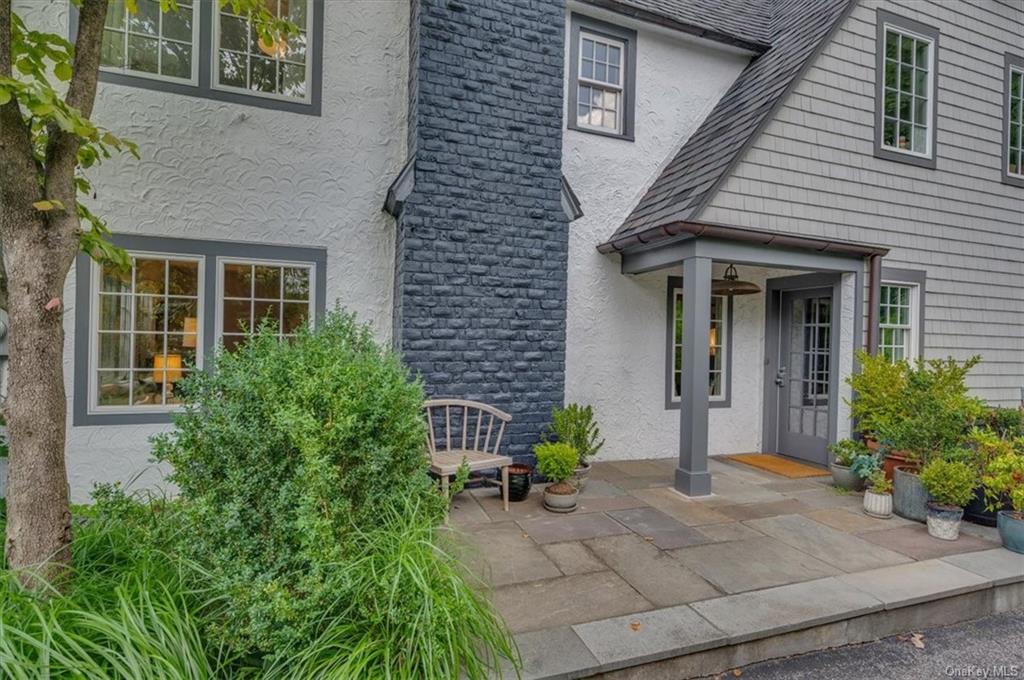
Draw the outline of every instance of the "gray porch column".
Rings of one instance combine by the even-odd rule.
[[[691,257],[683,261],[683,295],[682,368],[679,465],[675,473],[675,489],[688,496],[708,495],[711,491],[711,479],[707,464],[708,444],[708,354],[711,302],[711,283],[712,259],[704,257]]]

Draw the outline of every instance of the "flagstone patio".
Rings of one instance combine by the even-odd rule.
[[[675,459],[595,463],[577,512],[561,516],[542,509],[540,488],[504,513],[497,490],[486,488],[461,492],[452,503],[451,523],[469,539],[468,563],[493,586],[493,602],[527,651],[562,640],[569,646],[593,661],[594,651],[584,638],[596,624],[622,616],[670,617],[669,630],[694,617],[698,629],[715,619],[714,613],[747,593],[786,598],[793,584],[829,583],[829,600],[858,589],[856,579],[848,584],[842,579],[863,572],[905,574],[917,572],[898,567],[923,562],[960,570],[936,559],[980,551],[1002,552],[996,530],[965,523],[960,540],[951,543],[929,537],[924,525],[902,519],[879,520],[863,515],[861,494],[837,492],[828,476],[793,480],[721,459],[710,461],[714,495],[700,499],[688,499],[671,488]],[[578,674],[552,675],[528,659],[526,677],[583,677]],[[1024,581],[1024,562],[1011,561],[1013,566]],[[792,597],[807,597],[801,590],[792,590]]]

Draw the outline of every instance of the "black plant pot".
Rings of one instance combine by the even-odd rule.
[[[520,502],[526,499],[530,491],[532,483],[532,467],[525,465],[516,464],[508,467],[509,487],[508,494],[510,502]]]
[[[999,509],[1007,510],[1011,509],[1008,499],[1004,499],[1002,506],[993,510],[988,510],[984,490],[982,486],[975,490],[975,497],[964,509],[964,520],[977,524],[985,526],[994,527],[997,525],[997,513]]]

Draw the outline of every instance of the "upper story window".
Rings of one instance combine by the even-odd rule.
[[[729,406],[728,390],[729,352],[731,348],[730,331],[729,298],[725,296],[711,296],[711,317],[708,335],[708,392],[710,406]],[[680,279],[673,277],[669,283],[669,312],[667,316],[670,325],[669,332],[669,389],[667,407],[678,407],[683,379],[682,363],[683,335],[683,292]]]
[[[571,20],[570,57],[567,61],[571,64],[570,70],[568,128],[627,139],[633,139],[635,83],[636,35],[634,31],[579,15],[573,14]]]
[[[1003,176],[1005,182],[1024,187],[1024,57],[1008,54],[1006,55],[1005,76],[1005,113]]]
[[[260,38],[249,16],[234,15],[230,1],[223,6],[215,0],[177,0],[177,11],[160,12],[160,0],[137,0],[138,12],[129,12],[126,0],[111,0],[106,17],[101,56],[101,80],[151,89],[319,116],[320,105],[324,0],[264,0],[273,15],[291,20],[299,29],[299,34],[271,43]],[[72,33],[77,30],[77,21],[72,21]]]
[[[934,168],[936,53],[938,42],[938,31],[921,24],[879,11],[876,133],[876,156]]]

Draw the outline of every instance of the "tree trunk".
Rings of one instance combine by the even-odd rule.
[[[0,215],[0,231],[4,236],[4,260],[8,283],[8,310],[10,321],[10,346],[8,398],[5,406],[10,442],[9,475],[7,493],[8,514],[5,550],[8,566],[21,572],[20,580],[28,587],[39,587],[36,577],[59,584],[70,566],[71,521],[64,451],[67,406],[63,373],[64,332],[62,307],[50,302],[62,298],[65,279],[78,246],[73,224],[78,218],[68,214],[50,220],[31,209],[19,210],[7,204]]]

